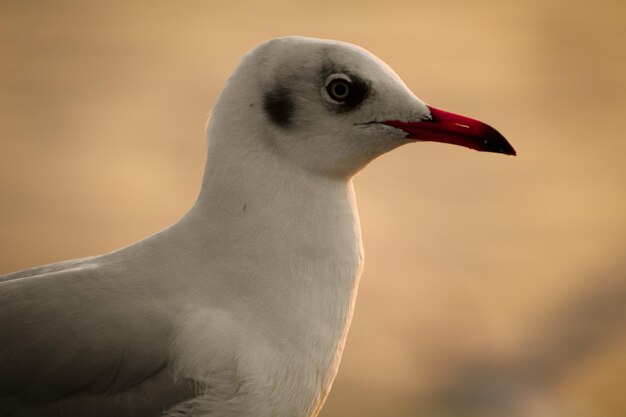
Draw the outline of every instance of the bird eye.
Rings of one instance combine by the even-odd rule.
[[[352,86],[352,84],[350,81],[343,78],[334,78],[327,83],[326,87],[326,91],[329,97],[333,100],[337,102],[342,103],[346,101],[350,95]]]
[[[326,81],[321,89],[320,93],[325,100],[333,104],[329,109],[337,113],[342,113],[349,112],[358,108],[369,95],[371,83],[364,79],[353,73],[334,73],[327,77]]]

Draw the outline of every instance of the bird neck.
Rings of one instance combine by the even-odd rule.
[[[351,178],[326,176],[314,173],[292,162],[272,146],[272,141],[258,136],[270,134],[266,132],[256,132],[242,120],[229,130],[228,138],[219,134],[226,129],[212,124],[209,130],[208,156],[201,190],[196,203],[190,213],[191,217],[205,221],[212,227],[217,227],[216,222],[232,229],[233,223],[251,225],[256,222],[255,226],[275,230],[284,228],[286,224],[291,228],[312,227],[309,231],[301,230],[306,237],[327,225],[343,221],[350,230],[359,226]]]
[[[299,259],[314,262],[345,263],[347,258],[362,258],[361,235],[352,182],[349,178],[334,178],[314,174],[288,162],[279,154],[263,147],[265,142],[257,140],[251,135],[242,137],[211,138],[203,183],[197,202],[184,219],[185,229],[190,230],[206,243],[202,246],[216,256],[231,253],[252,257],[279,256],[283,259]]]
[[[207,166],[201,192],[196,204],[182,222],[186,236],[193,235],[190,251],[202,251],[202,255],[194,257],[209,265],[210,270],[228,271],[228,276],[212,277],[211,282],[219,281],[221,287],[237,293],[239,297],[263,300],[258,313],[281,325],[274,330],[290,329],[304,341],[311,339],[311,346],[325,339],[329,360],[334,361],[341,350],[352,314],[363,258],[360,228],[352,183],[349,179],[343,180],[313,175],[280,160],[276,155],[266,152],[241,153],[239,158],[223,153],[219,146],[210,147]]]
[[[176,253],[184,257],[182,263],[193,275],[195,297],[207,297],[207,302],[239,316],[244,314],[243,323],[254,323],[254,330],[262,332],[264,340],[285,357],[299,357],[298,369],[305,365],[312,368],[310,372],[319,374],[320,382],[312,388],[301,388],[312,392],[327,391],[335,375],[352,315],[363,258],[360,229],[351,179],[339,179],[313,175],[286,162],[275,153],[256,148],[252,142],[242,146],[217,141],[209,146],[207,165],[201,191],[196,203],[190,211],[171,231]]]
[[[194,231],[206,252],[205,257],[224,260],[236,253],[238,264],[245,261],[270,268],[284,268],[284,271],[268,271],[269,276],[258,276],[258,280],[272,279],[271,274],[295,275],[287,285],[304,285],[302,281],[314,281],[320,292],[329,291],[352,293],[362,257],[361,235],[352,182],[348,179],[327,177],[314,174],[286,161],[280,154],[264,147],[267,142],[259,140],[252,135],[210,138],[206,170],[200,194],[196,203],[184,220],[187,229]],[[333,268],[337,265],[350,265],[350,271],[340,275],[318,270],[321,263]]]

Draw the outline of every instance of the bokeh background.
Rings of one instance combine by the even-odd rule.
[[[133,242],[175,221],[192,205],[199,188],[205,157],[204,121],[226,79],[244,53],[266,38],[290,34],[339,39],[359,44],[385,60],[420,98],[435,106],[488,121],[506,135],[519,153],[515,158],[429,143],[406,146],[375,161],[355,179],[367,261],[354,319],[340,373],[321,417],[427,416],[432,417],[618,417],[626,414],[626,2],[620,1],[358,1],[108,1],[1,1],[0,9],[0,273],[51,262],[105,252]]]

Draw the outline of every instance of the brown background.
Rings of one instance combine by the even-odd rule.
[[[504,133],[519,151],[515,158],[429,143],[406,146],[374,162],[356,180],[367,260],[354,321],[340,373],[322,417],[553,416],[616,417],[626,415],[626,137],[626,2],[618,1],[334,1],[295,2],[173,1],[5,1],[0,2],[0,273],[48,262],[101,253],[135,241],[177,220],[196,199],[205,157],[204,123],[208,112],[240,56],[264,39],[289,34],[341,39],[364,46],[390,64],[418,96],[432,105],[488,121]]]

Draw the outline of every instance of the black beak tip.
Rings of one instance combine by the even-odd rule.
[[[500,134],[497,130],[493,129],[487,137],[483,141],[483,146],[481,150],[486,152],[490,152],[503,154],[507,155],[516,156],[517,154],[515,150],[502,134]]]
[[[497,144],[493,144],[496,146],[487,147],[489,148],[485,151],[503,154],[505,155],[516,156],[517,154],[515,150],[508,142],[509,141],[505,141]]]

